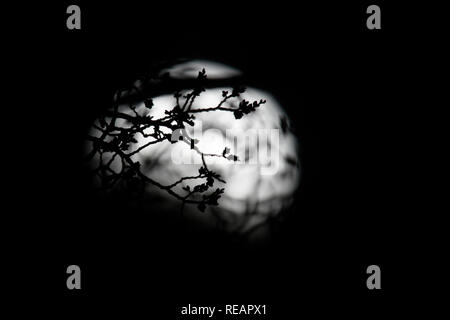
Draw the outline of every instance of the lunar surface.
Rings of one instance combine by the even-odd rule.
[[[247,87],[246,91],[239,96],[226,101],[223,108],[236,108],[243,99],[250,101],[263,99],[267,101],[253,112],[236,119],[232,112],[219,111],[195,113],[194,126],[187,126],[184,134],[197,141],[196,148],[207,154],[222,154],[225,147],[232,154],[237,156],[238,161],[231,161],[223,157],[204,157],[208,168],[220,174],[225,183],[216,180],[214,187],[224,188],[224,192],[218,202],[218,206],[208,206],[204,213],[192,205],[184,205],[184,218],[206,228],[218,228],[232,233],[243,234],[253,231],[278,215],[290,205],[300,180],[299,143],[290,129],[288,116],[276,99],[271,93],[257,88]],[[141,164],[141,172],[164,185],[170,185],[183,177],[196,175],[202,164],[201,155],[193,151],[188,143],[172,143],[164,141],[160,143],[150,145],[132,156],[133,160]],[[231,87],[226,87],[226,80],[241,76],[241,72],[235,68],[211,61],[194,60],[177,64],[161,71],[167,77],[182,81],[196,78],[200,70],[205,69],[208,79],[222,79],[225,85],[218,87],[209,87],[197,97],[192,106],[192,110],[217,106],[222,99],[222,91],[231,91]],[[153,186],[147,186],[145,190],[149,200],[155,203],[145,208],[151,215],[153,211],[175,212],[177,216],[181,202],[166,192]],[[154,119],[163,118],[166,111],[171,110],[176,102],[173,93],[152,96],[153,106],[150,110],[146,108],[143,101],[136,103],[134,112],[146,114]],[[112,161],[112,169],[120,170],[121,162],[117,159],[111,159],[112,155],[104,154],[100,161],[107,162]],[[137,134],[131,150],[137,150],[150,140]],[[181,194],[186,186],[192,187],[193,181],[185,180],[173,189]],[[90,133],[93,137],[101,137],[98,120]],[[126,119],[118,119],[117,126],[127,127]],[[119,110],[125,113],[133,112],[128,108],[120,105]],[[138,88],[144,85],[140,80],[133,85]],[[88,142],[87,149],[92,148],[92,144]],[[98,157],[91,161],[99,161]]]

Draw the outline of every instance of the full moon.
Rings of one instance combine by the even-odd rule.
[[[196,147],[205,154],[223,154],[224,149],[237,157],[237,161],[231,161],[224,157],[204,157],[208,168],[219,174],[225,182],[215,181],[214,187],[224,188],[224,192],[219,200],[217,206],[209,206],[203,213],[193,205],[185,204],[183,215],[185,219],[204,228],[213,230],[217,229],[236,234],[247,234],[257,229],[279,214],[290,205],[300,181],[299,143],[295,135],[291,132],[289,118],[276,98],[269,92],[255,87],[247,87],[244,93],[225,102],[221,107],[235,109],[243,99],[253,101],[262,99],[267,101],[254,111],[238,119],[230,112],[219,110],[195,113],[194,125],[185,127],[184,134],[197,141]],[[189,143],[172,143],[165,141],[149,145],[142,149],[149,141],[144,135],[136,135],[131,150],[142,150],[133,154],[132,160],[141,164],[141,171],[147,176],[163,185],[170,185],[184,177],[195,176],[202,165],[201,155],[193,151]],[[195,110],[216,106],[221,102],[223,93],[233,90],[226,85],[227,80],[243,75],[240,70],[217,62],[201,60],[192,60],[176,64],[161,71],[167,78],[179,81],[195,80],[200,70],[205,69],[208,79],[222,80],[219,87],[209,87],[197,97],[190,109]],[[151,109],[146,108],[144,101],[137,102],[133,111],[123,105],[118,107],[121,112],[145,114],[155,119],[163,118],[175,105],[176,99],[172,93],[152,96],[153,105]],[[152,204],[144,208],[150,212],[155,210],[174,211],[178,216],[179,210],[173,210],[181,205],[180,201],[157,187],[149,185],[145,189],[146,196]],[[113,170],[120,170],[122,163],[111,154],[103,154],[102,159],[95,157],[91,161],[110,163]],[[191,180],[185,179],[175,187],[173,191],[182,193],[185,188],[193,184]],[[98,119],[91,129],[90,136],[100,137],[102,133],[99,129],[100,124]],[[117,119],[116,126],[125,128],[129,125],[125,119]],[[139,88],[146,84],[139,80],[134,83],[134,88]],[[87,142],[87,152],[93,148],[92,142]]]

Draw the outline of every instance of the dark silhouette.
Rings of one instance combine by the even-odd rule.
[[[221,100],[218,105],[192,109],[195,100],[205,89],[206,73],[204,69],[199,72],[192,89],[184,95],[178,91],[173,95],[176,102],[174,108],[165,111],[165,116],[156,120],[147,114],[141,114],[136,111],[136,105],[131,101],[127,105],[131,112],[119,112],[119,101],[124,90],[119,90],[114,97],[114,104],[112,110],[107,111],[104,116],[99,118],[98,125],[94,124],[94,128],[101,132],[100,138],[88,134],[87,139],[92,142],[92,148],[87,157],[88,161],[98,160],[92,173],[100,179],[101,189],[106,192],[110,191],[120,186],[130,191],[143,191],[146,185],[150,184],[163,190],[181,202],[183,210],[185,204],[196,204],[198,209],[204,213],[207,206],[217,206],[224,188],[214,188],[215,180],[225,183],[219,174],[209,169],[204,157],[222,157],[232,161],[239,161],[238,157],[230,153],[230,149],[225,146],[222,154],[213,154],[203,153],[195,144],[199,141],[179,132],[185,132],[185,125],[194,126],[195,113],[221,111],[232,112],[237,121],[266,102],[265,100],[250,102],[243,99],[237,108],[228,108],[223,106],[228,99],[239,96],[247,89],[242,86],[236,86],[230,91],[223,91]],[[133,161],[131,157],[151,145],[160,143],[166,140],[175,143],[184,142],[191,146],[192,151],[201,155],[202,165],[195,176],[186,176],[169,185],[164,185],[141,172],[141,162]],[[175,191],[174,187],[187,180],[202,181],[195,185],[188,185],[182,188],[184,194]],[[137,143],[136,134],[150,140],[135,150],[130,151],[131,144]],[[143,100],[146,109],[150,110],[154,106],[151,97]],[[115,171],[111,166],[118,158],[122,164],[119,172]],[[126,127],[117,125],[117,119],[126,120],[130,125]],[[112,154],[108,161],[104,160],[104,153]],[[185,98],[184,103],[180,103],[180,98]],[[139,90],[135,86],[132,90]],[[171,133],[166,133],[168,128]]]

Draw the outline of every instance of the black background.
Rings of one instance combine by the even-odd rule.
[[[379,2],[382,12],[382,30],[367,30],[365,10],[370,3],[245,3],[224,2],[190,4],[135,2],[93,4],[78,0],[82,14],[82,30],[66,30],[66,2],[42,7],[45,17],[23,44],[20,58],[29,66],[29,76],[20,84],[30,87],[26,115],[20,122],[28,129],[17,133],[27,143],[27,156],[13,161],[25,170],[24,178],[16,179],[12,187],[20,191],[25,181],[28,196],[14,199],[21,209],[19,216],[28,222],[22,225],[28,265],[39,262],[39,280],[32,293],[46,298],[47,304],[57,316],[112,316],[178,319],[181,305],[267,304],[270,318],[285,319],[311,314],[316,316],[345,315],[352,318],[368,318],[386,314],[386,310],[396,307],[395,314],[401,314],[405,296],[412,296],[421,279],[411,286],[409,266],[416,261],[412,252],[418,248],[417,234],[409,227],[416,218],[410,209],[416,205],[410,197],[412,166],[405,159],[405,135],[409,114],[402,100],[408,89],[414,45],[410,42],[411,34],[418,36],[420,31],[404,23],[405,7]],[[267,246],[249,250],[223,239],[186,233],[182,229],[166,230],[155,224],[150,212],[131,212],[101,206],[92,195],[83,165],[81,153],[86,130],[102,109],[109,107],[114,89],[128,84],[147,70],[153,62],[180,57],[211,59],[235,66],[247,74],[249,84],[272,91],[291,117],[301,144],[302,182],[289,218],[278,237]],[[67,290],[65,270],[71,264],[80,265],[82,272],[82,291]],[[372,264],[380,265],[382,272],[382,291],[366,289],[366,267]],[[25,284],[21,292],[31,292]]]

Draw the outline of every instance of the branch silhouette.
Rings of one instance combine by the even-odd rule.
[[[120,185],[131,191],[141,190],[148,185],[152,185],[162,190],[182,202],[182,211],[185,204],[195,204],[200,211],[204,212],[208,206],[218,206],[218,200],[224,192],[224,188],[214,188],[215,181],[226,183],[219,174],[208,168],[206,161],[206,157],[222,157],[230,161],[239,161],[238,157],[230,153],[230,149],[225,146],[222,154],[203,153],[196,145],[199,141],[190,137],[185,130],[186,125],[193,126],[196,118],[195,114],[206,112],[232,112],[236,120],[254,111],[267,101],[263,100],[251,102],[242,99],[237,108],[223,107],[230,98],[239,97],[247,89],[242,86],[235,87],[230,91],[223,91],[221,100],[217,106],[192,109],[193,104],[198,96],[205,91],[204,83],[208,79],[204,68],[199,72],[194,87],[183,95],[180,91],[174,92],[175,104],[171,110],[165,110],[165,117],[155,118],[149,115],[150,110],[154,107],[152,98],[144,98],[145,113],[136,111],[137,106],[131,102],[126,105],[127,111],[119,110],[119,101],[125,90],[120,90],[115,93],[113,99],[113,108],[100,117],[94,127],[99,132],[98,136],[88,135],[87,140],[92,142],[92,148],[87,156],[87,161],[94,161],[93,173],[100,181],[101,189],[107,192]],[[140,161],[134,161],[132,157],[152,145],[165,142],[173,143],[185,143],[189,145],[192,151],[198,153],[201,157],[202,163],[197,175],[183,177],[173,183],[165,185],[143,173]],[[132,145],[137,144],[136,135],[140,135],[145,139],[145,143],[133,150]],[[178,186],[189,181],[191,183],[181,188],[182,192],[174,190]],[[112,165],[117,161],[121,163],[119,171]],[[180,102],[180,98],[184,98],[184,103]],[[133,90],[140,91],[135,86]],[[122,124],[117,123],[121,120]],[[123,125],[126,121],[127,126]]]

